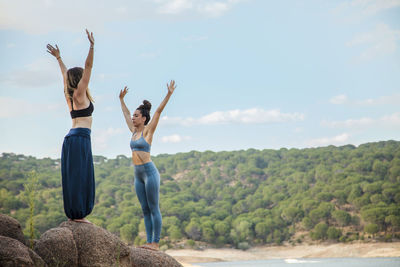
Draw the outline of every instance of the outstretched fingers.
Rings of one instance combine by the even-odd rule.
[[[174,80],[171,80],[169,84],[167,82],[167,87],[169,92],[173,93],[173,91],[174,91],[176,87],[175,82]]]
[[[127,93],[129,88],[126,86],[125,86],[123,90],[120,90],[119,98],[120,96],[120,98],[124,98]]]
[[[56,57],[57,55],[58,53],[59,55],[59,49],[57,45],[55,45],[56,47],[55,49],[52,45],[48,44],[47,45],[47,52]]]
[[[86,29],[85,28],[87,35],[87,36],[92,46],[94,43],[94,41],[93,32],[90,32]]]

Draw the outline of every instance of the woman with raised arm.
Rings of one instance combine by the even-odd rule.
[[[147,244],[140,247],[151,249],[158,250],[162,224],[162,218],[159,207],[159,199],[160,177],[158,170],[150,158],[150,149],[154,134],[162,112],[169,99],[176,88],[175,81],[172,80],[169,84],[167,82],[168,93],[155,112],[150,122],[150,115],[151,103],[146,100],[136,109],[132,116],[124,101],[124,98],[128,91],[127,87],[120,91],[119,97],[123,114],[127,125],[133,135],[130,142],[130,146],[132,151],[132,159],[135,171],[135,188],[137,196],[142,208],[147,236]]]
[[[48,52],[56,58],[59,64],[63,77],[64,93],[72,121],[72,127],[67,135],[65,136],[62,148],[61,162],[62,182],[64,209],[66,216],[72,221],[90,223],[85,217],[90,214],[94,206],[95,194],[95,187],[93,161],[91,147],[91,141],[90,136],[91,132],[93,105],[93,99],[90,94],[88,86],[90,79],[93,64],[94,44],[93,34],[86,30],[86,33],[90,43],[89,53],[86,60],[84,69],[79,67],[67,69],[61,58],[58,46],[47,45]]]

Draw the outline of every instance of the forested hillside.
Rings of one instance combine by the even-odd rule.
[[[192,245],[198,240],[219,246],[227,244],[243,248],[259,244],[279,244],[285,241],[299,243],[305,240],[333,240],[344,242],[359,239],[365,240],[374,239],[397,241],[400,236],[400,141],[384,141],[356,146],[328,147],[304,149],[257,150],[253,149],[229,152],[193,152],[170,155],[159,155],[152,158],[161,173],[160,203],[163,219],[162,242],[169,245],[182,241]],[[60,167],[60,160],[42,159],[21,155],[3,153],[0,159],[0,213],[8,214],[21,222],[27,235],[29,210],[24,184],[36,177],[38,181],[36,190],[34,224],[38,235],[66,220],[63,210]],[[141,209],[134,190],[133,166],[130,158],[123,156],[111,159],[95,155],[96,197],[95,207],[88,219],[112,232],[121,236],[126,242],[140,244],[144,238],[144,226]]]

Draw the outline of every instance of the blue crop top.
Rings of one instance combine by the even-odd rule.
[[[136,140],[132,140],[131,138],[130,144],[131,150],[134,151],[139,151],[150,152],[151,145],[148,143],[147,142],[143,136],[143,131],[140,138]]]

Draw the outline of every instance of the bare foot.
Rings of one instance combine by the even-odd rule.
[[[75,222],[84,223],[92,224],[90,221],[84,218],[82,219],[76,219],[72,220]]]

